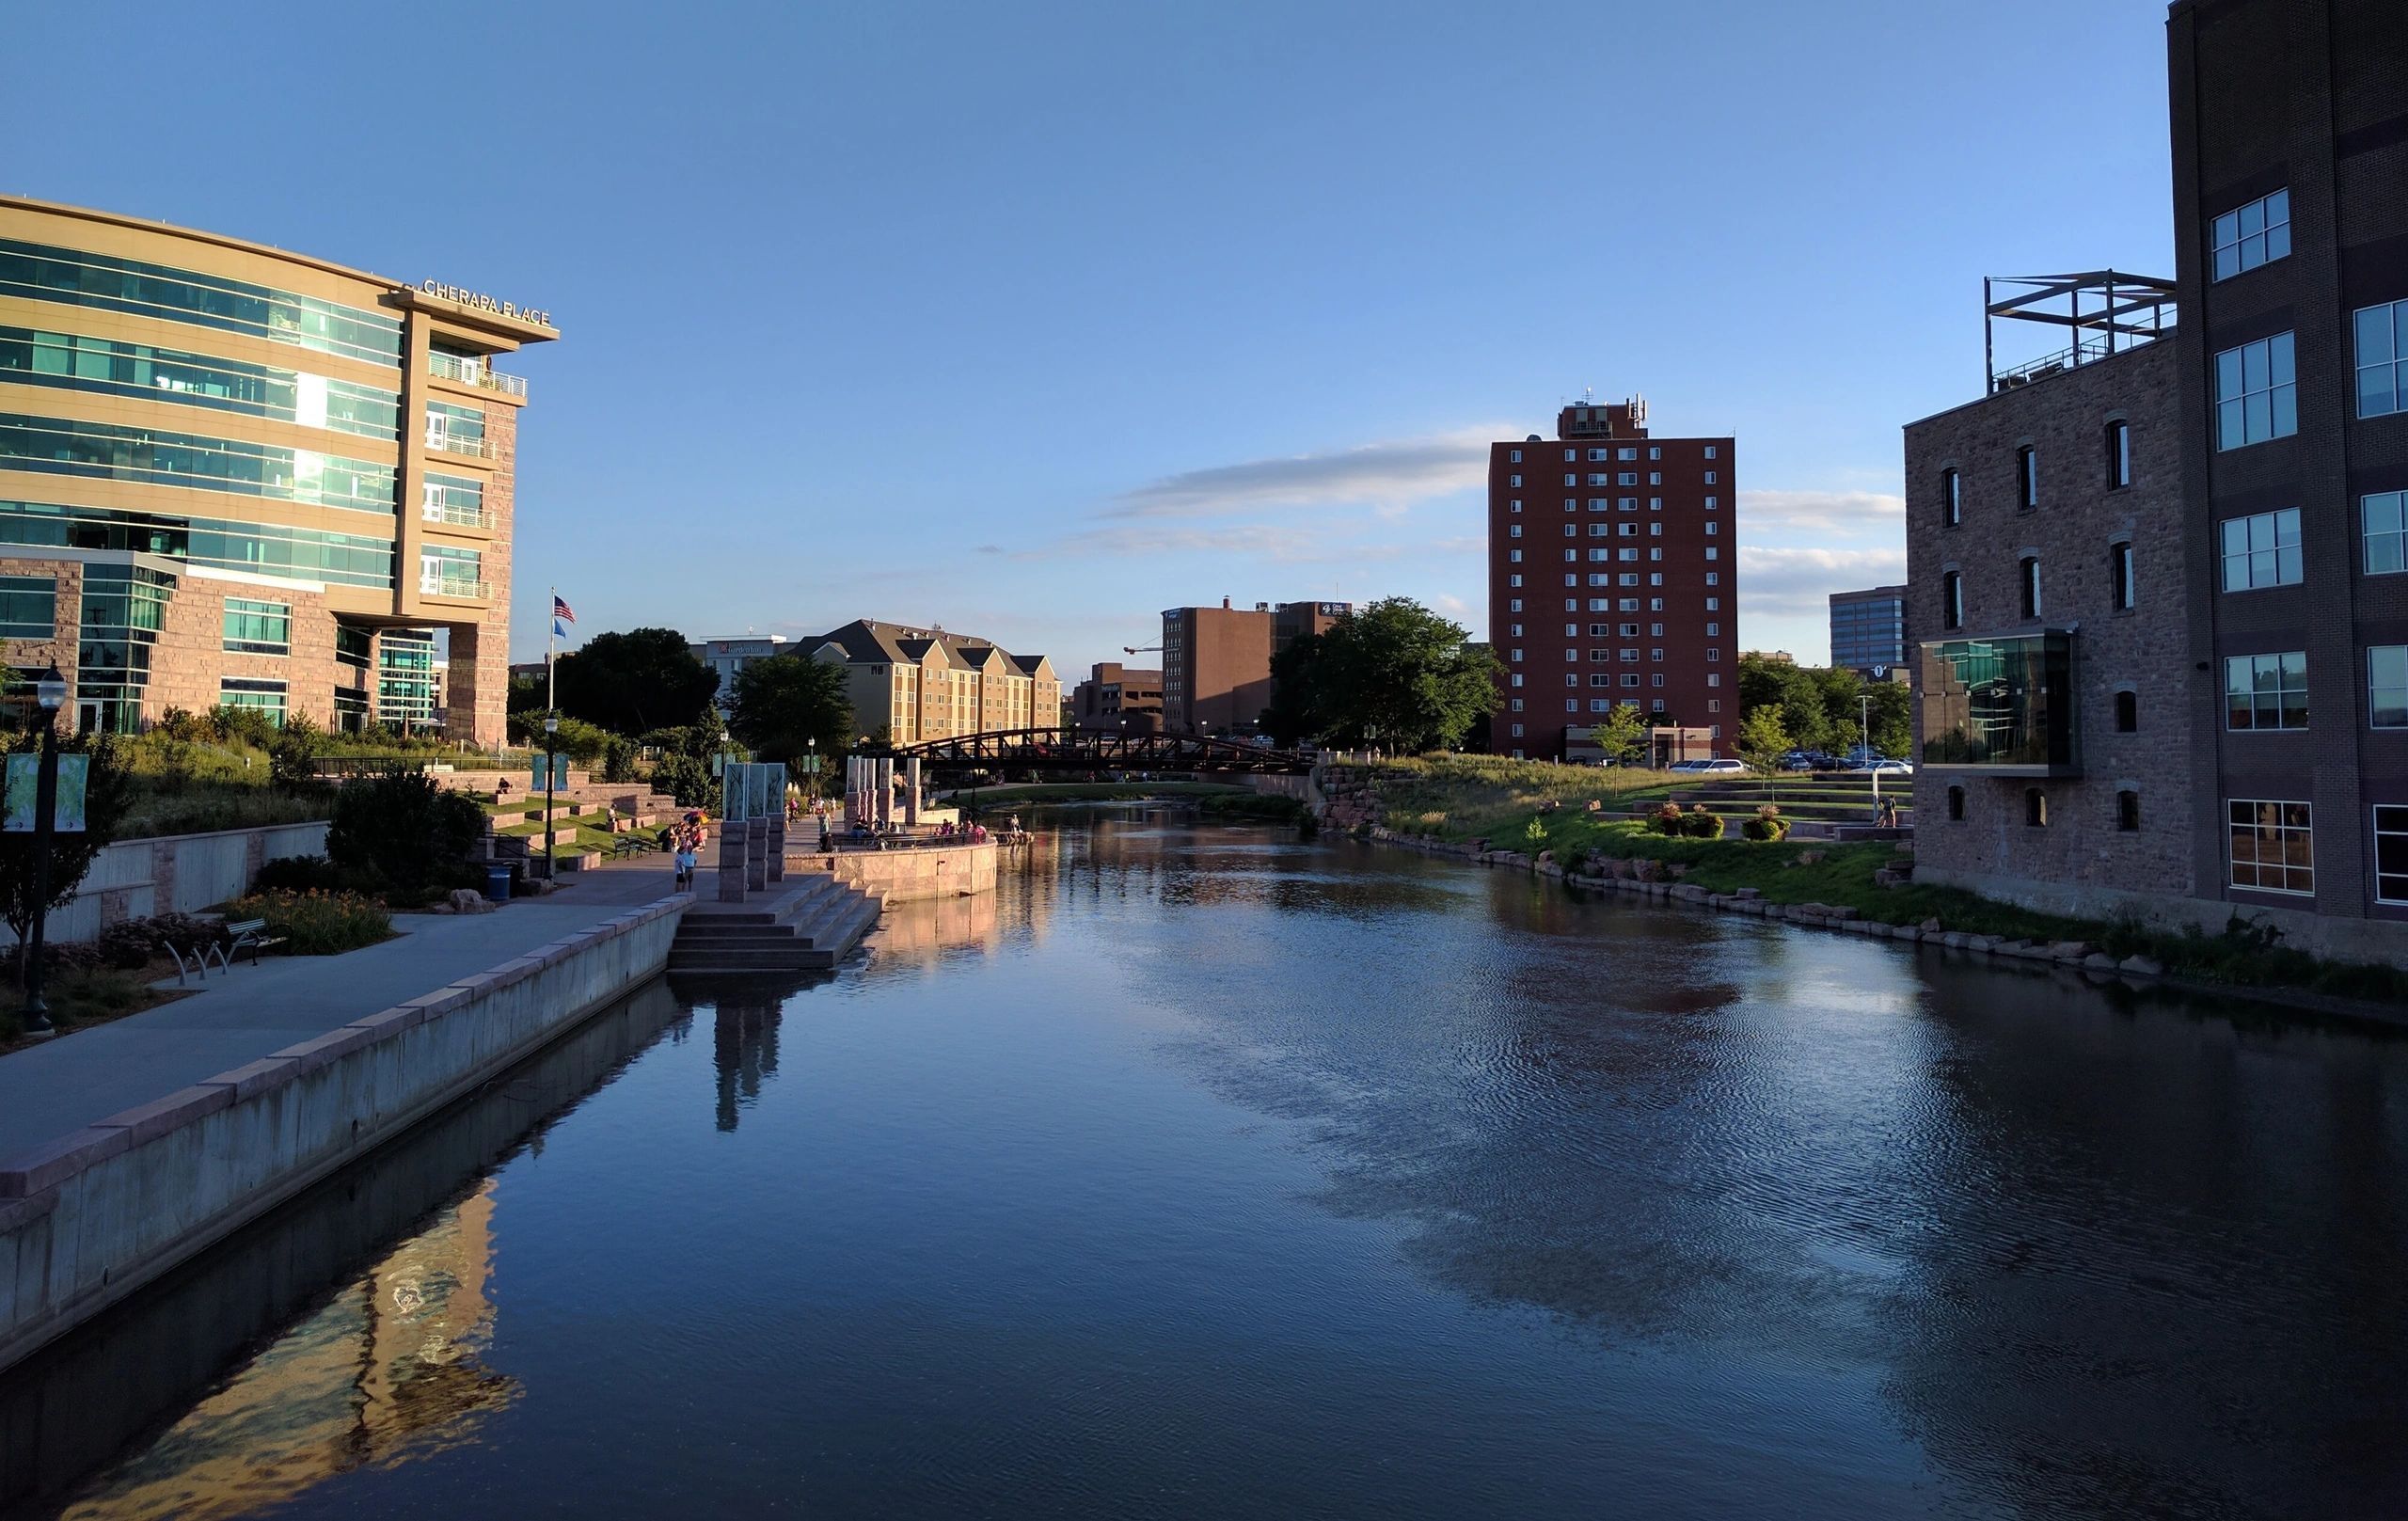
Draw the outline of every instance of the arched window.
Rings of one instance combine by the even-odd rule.
[[[2105,428],[2106,484],[2111,490],[2128,486],[2131,482],[2131,433],[2128,423],[2123,419],[2109,421]]]
[[[1944,629],[1957,629],[1963,627],[1964,614],[1960,574],[1955,571],[1947,571],[1942,576],[1942,621]]]
[[[2117,543],[2110,547],[2110,563],[2111,605],[2114,611],[2131,611],[2136,607],[2136,582],[2133,547],[2129,543]]]
[[[2041,788],[2034,787],[2025,790],[2025,811],[2027,827],[2045,827],[2047,823],[2047,801],[2045,793]]]
[[[2020,575],[2021,616],[2027,620],[2041,617],[2040,569],[2038,558],[2027,556],[2020,560]]]
[[[2036,508],[2039,503],[2038,495],[2036,451],[2032,445],[2018,447],[2016,453],[2017,483],[2017,499],[2020,510],[2029,511]]]
[[[1962,518],[1961,482],[1958,470],[1952,467],[1942,469],[1941,477],[1943,527],[1954,528],[1960,526]]]

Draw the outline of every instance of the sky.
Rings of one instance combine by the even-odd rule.
[[[1407,594],[1485,634],[1485,445],[1551,432],[1558,405],[1644,394],[1657,436],[1736,436],[1741,645],[1826,658],[1828,593],[1904,579],[1900,426],[1981,394],[1983,276],[2172,268],[2162,0],[1687,0],[1667,4],[883,4],[415,0],[402,7],[232,0],[214,8],[89,0],[11,7],[0,37],[0,189],[270,242],[414,283],[431,278],[550,310],[563,337],[504,363],[531,382],[519,449],[513,606],[515,658],[541,656],[549,585],[575,604],[578,636],[640,626],[804,638],[864,615],[981,635],[1076,674],[1158,639],[1163,608]]]

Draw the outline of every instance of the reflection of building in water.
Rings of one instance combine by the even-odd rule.
[[[515,1381],[482,1367],[477,1355],[491,1339],[493,1308],[485,1294],[493,1246],[491,1181],[338,1292],[330,1303],[256,1358],[126,1465],[108,1473],[63,1514],[94,1521],[152,1517],[200,1518],[246,1515],[286,1502],[322,1481],[358,1467],[404,1461],[466,1439],[482,1414],[510,1403],[519,1391]]]
[[[1000,893],[977,895],[891,906],[882,916],[878,932],[877,953],[882,963],[935,964],[944,951],[958,948],[994,949],[997,939]]]

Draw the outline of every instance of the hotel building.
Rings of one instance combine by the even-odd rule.
[[[737,675],[747,667],[758,661],[791,653],[785,636],[747,634],[739,637],[710,639],[692,643],[689,647],[694,657],[719,676],[719,683],[714,700],[722,715],[732,714],[734,690]]]
[[[1993,374],[1985,399],[1907,430],[1910,622],[1920,639],[1918,874],[2042,907],[2222,927],[2234,913],[2281,929],[2289,944],[2328,955],[2408,964],[2408,8],[2325,0],[2180,0],[2168,18],[2177,277],[2169,283],[2102,275],[2056,277],[2057,294],[2087,302],[2070,349]],[[1992,316],[2023,316],[2029,286],[1991,304]]]
[[[1562,407],[1552,443],[1537,436],[1492,445],[1489,477],[1490,642],[1500,659],[1503,705],[1493,721],[1493,749],[1514,757],[1560,759],[1586,748],[1589,725],[1619,705],[1638,705],[1655,725],[1703,727],[1717,754],[1726,754],[1737,724],[1735,440],[1729,437],[1654,438],[1648,434],[1644,401]]]
[[[858,619],[820,638],[801,642],[799,647],[813,658],[844,667],[857,730],[868,735],[884,726],[893,744],[903,745],[963,735],[1059,725],[1063,701],[1060,682],[1046,656],[1010,655],[988,641],[935,629]]]
[[[516,425],[526,384],[493,368],[494,358],[558,336],[547,315],[435,282],[412,285],[237,239],[104,213],[0,196],[0,634],[11,686],[54,662],[69,681],[78,728],[135,732],[168,710],[240,705],[345,730],[372,719],[493,744],[503,738]]]
[[[1351,613],[1351,604],[1332,601],[1302,601],[1276,605],[1258,601],[1251,610],[1236,610],[1226,596],[1218,608],[1192,607],[1163,611],[1163,726],[1166,733],[1217,735],[1254,733],[1273,697],[1272,660],[1298,637],[1323,634]]]

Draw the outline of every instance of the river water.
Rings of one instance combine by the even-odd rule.
[[[0,1382],[0,1507],[89,1517],[970,1515],[1866,1517],[2377,1516],[2408,1509],[2408,1042],[1724,916],[1580,898],[1551,883],[1374,848],[1133,814],[1068,825],[991,897],[894,909],[863,964],[785,985],[656,984],[489,1090]]]

